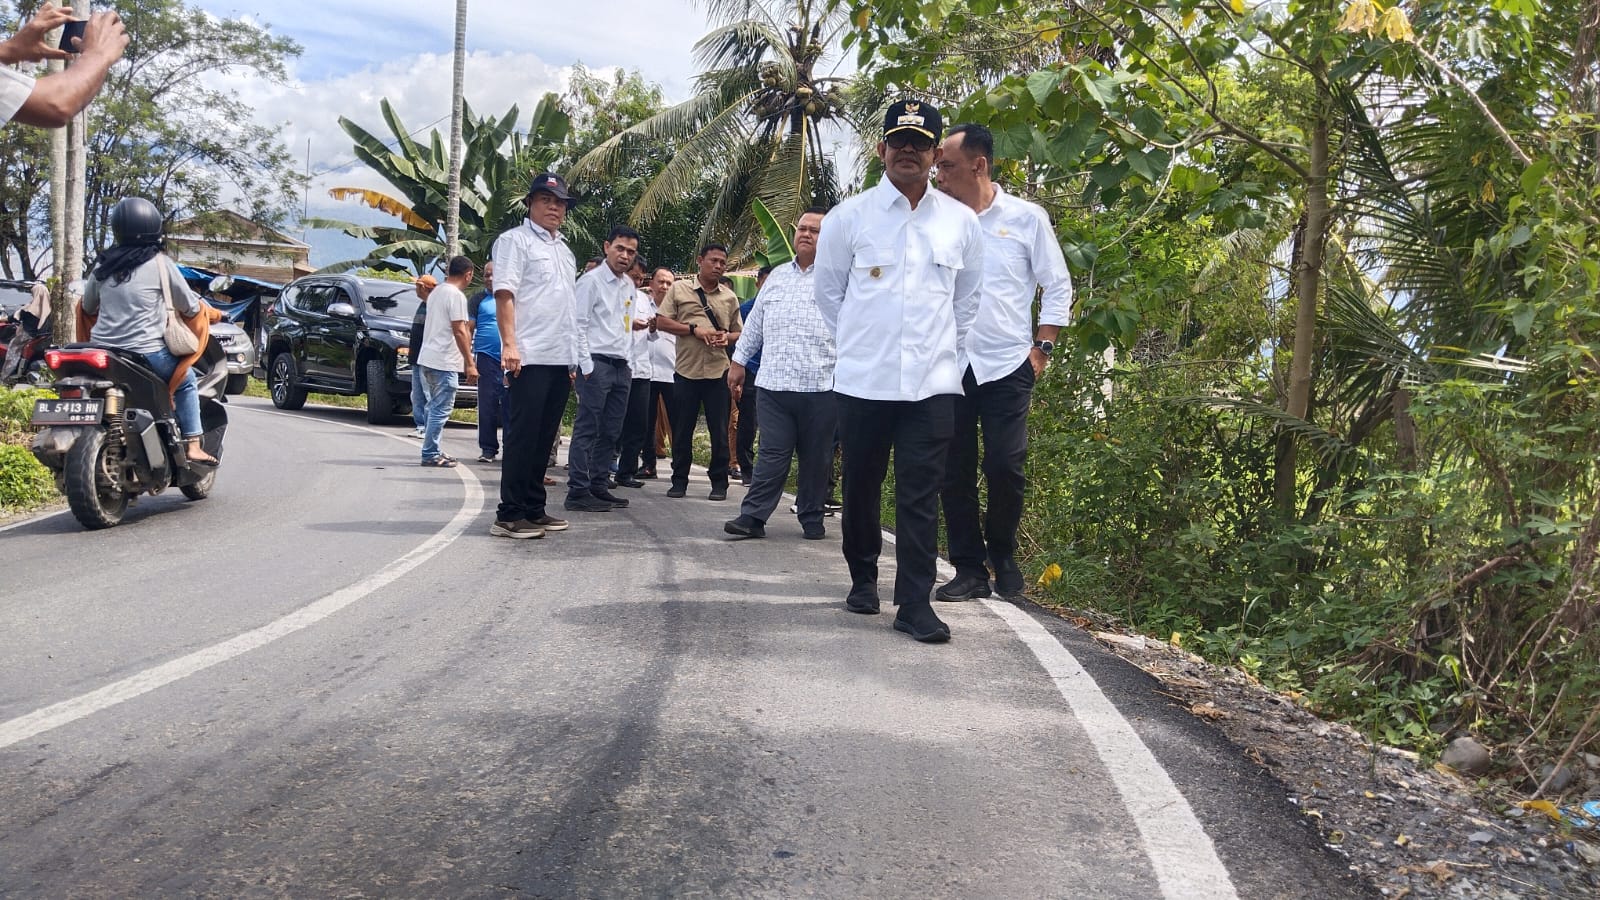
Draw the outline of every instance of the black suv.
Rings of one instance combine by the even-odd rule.
[[[279,409],[301,409],[309,392],[367,397],[367,421],[385,425],[410,412],[411,369],[407,349],[413,318],[420,301],[410,283],[343,275],[320,275],[301,278],[286,286],[264,320],[263,363],[272,400]],[[476,406],[476,388],[462,384],[455,399],[458,407]]]

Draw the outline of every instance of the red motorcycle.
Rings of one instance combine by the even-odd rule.
[[[52,336],[48,319],[41,323],[30,323],[31,316],[25,314],[20,317],[15,313],[0,320],[0,385],[8,386],[23,382],[37,384],[42,382],[45,369],[45,351],[49,348]]]

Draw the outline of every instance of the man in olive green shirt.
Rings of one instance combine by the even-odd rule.
[[[673,410],[669,413],[672,426],[672,482],[667,497],[680,498],[686,494],[692,455],[692,437],[702,408],[712,444],[709,477],[712,484],[709,500],[726,500],[729,475],[728,421],[730,413],[730,396],[725,377],[729,364],[728,350],[736,343],[742,326],[737,295],[720,281],[728,263],[725,245],[714,243],[703,246],[698,257],[698,276],[692,281],[676,281],[661,304],[657,317],[657,328],[677,336]]]

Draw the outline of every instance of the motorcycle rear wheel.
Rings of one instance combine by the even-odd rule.
[[[192,501],[199,501],[207,498],[215,483],[217,472],[216,468],[212,468],[194,484],[180,485],[180,490],[185,497]]]
[[[83,434],[71,447],[66,456],[64,471],[65,489],[70,510],[83,527],[90,530],[110,528],[120,523],[129,504],[129,495],[116,487],[103,483],[99,476],[104,464],[106,431],[102,426]]]

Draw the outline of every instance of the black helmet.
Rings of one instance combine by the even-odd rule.
[[[152,201],[140,197],[128,197],[117,203],[110,212],[110,224],[116,246],[134,246],[160,243],[163,235],[164,221],[162,214]]]

